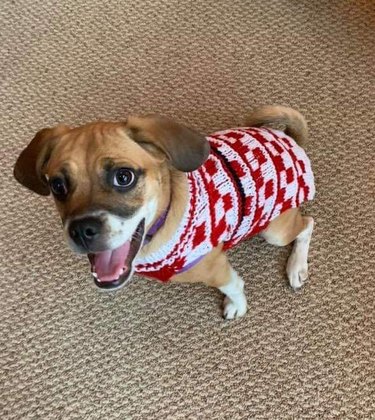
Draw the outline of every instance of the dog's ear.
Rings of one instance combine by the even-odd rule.
[[[210,147],[208,142],[204,135],[190,128],[165,117],[154,115],[148,115],[144,116],[129,116],[125,125],[130,132],[131,138],[138,143],[145,146],[146,150],[150,151],[149,145],[155,146],[165,154],[175,168],[184,172],[190,172],[200,167],[205,161],[209,155]]]
[[[30,143],[21,153],[16,162],[14,169],[14,175],[17,181],[26,187],[40,195],[49,195],[50,192],[47,180],[43,172],[43,171],[58,140],[59,136],[69,131],[71,128],[63,125],[59,125],[53,128],[46,128],[39,131]]]

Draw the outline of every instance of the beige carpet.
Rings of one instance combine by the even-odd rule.
[[[1,239],[0,254],[1,332],[0,419],[375,419],[375,390],[374,149],[375,10],[373,1],[264,1],[222,0],[198,1],[2,0],[0,5],[1,161]],[[100,118],[121,119],[129,112],[155,111],[173,116],[206,132],[240,124],[246,111],[258,104],[288,104],[301,110],[309,121],[311,136],[307,149],[315,168],[318,192],[316,201],[305,209],[317,220],[311,251],[310,280],[302,292],[293,293],[287,286],[283,270],[289,249],[277,249],[256,238],[231,252],[233,264],[245,278],[250,307],[245,319],[227,323],[221,319],[221,296],[217,291],[198,286],[161,285],[138,278],[130,287],[114,295],[100,293],[92,287],[86,260],[72,255],[65,244],[52,200],[33,195],[14,182],[11,169],[17,155],[39,128],[61,122],[77,124]]]

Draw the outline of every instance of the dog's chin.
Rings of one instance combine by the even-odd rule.
[[[105,290],[115,290],[120,288],[130,281],[134,271],[134,260],[142,246],[145,235],[145,221],[143,218],[138,225],[131,238],[118,248],[111,250],[105,250],[101,252],[93,253],[89,253],[88,257],[91,264],[91,270],[94,280],[95,285],[99,288]]]

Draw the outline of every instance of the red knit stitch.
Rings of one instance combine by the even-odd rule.
[[[144,255],[136,259],[136,270],[139,274],[165,281],[191,267],[221,242],[225,250],[265,229],[270,222],[284,211],[297,207],[304,201],[311,200],[315,194],[314,180],[309,160],[302,148],[298,146],[294,140],[281,131],[259,128],[239,128],[216,133],[207,138],[211,145],[211,152],[206,162],[197,170],[187,175],[190,200],[180,224],[169,240],[153,253]]]

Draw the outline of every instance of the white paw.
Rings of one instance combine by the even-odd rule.
[[[298,253],[292,253],[288,261],[286,270],[290,285],[294,290],[300,289],[308,277],[308,265],[305,259],[301,257]]]
[[[226,320],[230,320],[234,319],[239,318],[245,315],[247,311],[247,304],[245,295],[241,295],[237,295],[235,300],[230,299],[227,295],[224,299],[224,308],[223,315]]]

